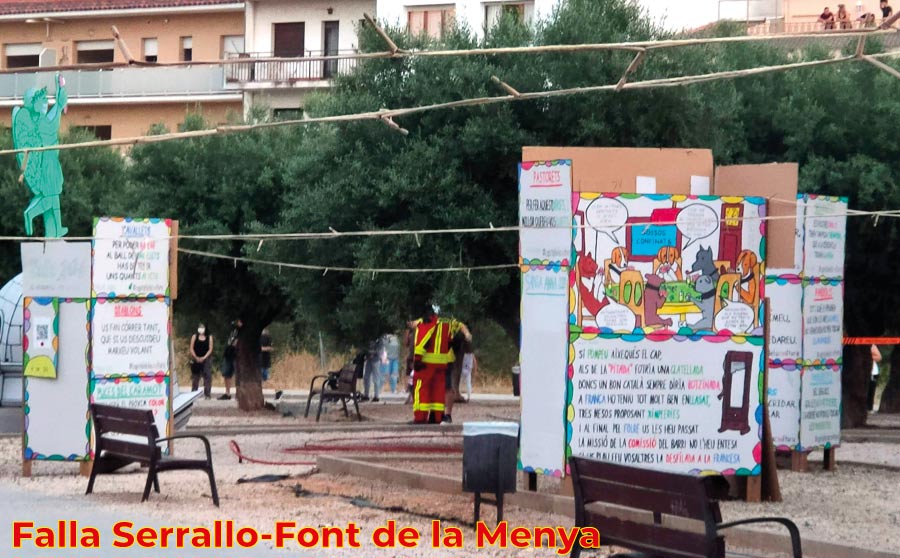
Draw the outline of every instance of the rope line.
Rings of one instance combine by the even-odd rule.
[[[599,232],[622,228],[661,226],[729,221],[752,222],[762,222],[778,220],[797,220],[795,215],[744,216],[729,218],[705,219],[701,220],[693,219],[661,221],[652,223],[625,223],[620,226],[616,225],[595,227],[588,224],[575,224],[541,228],[525,227],[517,225],[440,229],[402,229],[347,231],[338,231],[333,228],[328,232],[264,233],[244,233],[209,235],[198,234],[194,235],[188,234],[153,236],[153,240],[192,240],[215,241],[237,240],[249,242],[262,242],[292,240],[311,240],[359,237],[441,235],[446,234],[468,234],[501,233],[544,230],[595,230]],[[0,236],[0,241],[21,242],[31,242],[121,240],[117,237],[72,236],[62,238],[33,236]],[[847,209],[849,210],[808,217],[812,219],[834,217],[882,217],[889,218],[900,217],[900,209],[870,211]],[[797,205],[797,202],[772,198],[768,200],[784,204]]]

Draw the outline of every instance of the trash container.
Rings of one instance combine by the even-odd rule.
[[[517,397],[520,396],[520,376],[521,368],[518,364],[512,367],[512,379],[513,395]]]
[[[475,521],[479,521],[481,498],[481,493],[489,493],[495,495],[496,499],[498,522],[502,520],[503,493],[516,493],[516,482],[519,424],[510,422],[465,422],[463,426],[463,492],[475,492]]]

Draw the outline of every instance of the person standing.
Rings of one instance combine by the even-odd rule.
[[[872,361],[873,361],[867,399],[867,407],[869,411],[874,411],[874,403],[880,370],[879,365],[882,359],[882,355],[876,345],[871,345],[871,351]]]
[[[837,21],[840,25],[840,29],[845,30],[852,28],[852,23],[849,15],[844,4],[838,4],[838,10],[836,16]]]
[[[407,384],[407,398],[404,404],[408,404],[412,403],[414,383],[414,344],[415,332],[418,321],[409,321],[405,330],[404,345],[407,351],[405,360],[406,372],[408,377]]]
[[[379,398],[382,380],[381,379],[381,361],[378,348],[378,340],[374,340],[369,343],[366,355],[365,368],[363,380],[364,384],[364,394],[361,401],[369,401],[370,388],[373,388],[373,395],[372,402],[378,402]]]
[[[835,20],[834,15],[827,6],[825,7],[823,13],[819,16],[818,21],[819,23],[824,24],[824,30],[834,30]]]
[[[210,399],[212,378],[211,357],[213,350],[213,340],[212,336],[206,333],[205,324],[201,322],[198,326],[196,333],[192,335],[190,343],[191,367],[192,391],[197,391],[202,376],[203,382],[204,399]]]
[[[477,360],[470,344],[467,343],[464,348],[464,353],[462,358],[461,375],[461,382],[465,382],[467,390],[466,400],[468,403],[471,399],[472,391],[472,380],[477,370]]]
[[[260,351],[259,364],[263,383],[267,382],[270,378],[273,346],[272,348],[272,339],[270,335],[268,327],[264,327],[261,333],[259,342],[260,346]]]
[[[888,0],[881,0],[880,6],[882,13],[883,20],[885,20],[892,16],[893,11],[891,6],[889,4]]]
[[[396,393],[399,379],[399,358],[400,348],[399,341],[396,335],[389,333],[382,336],[381,345],[384,352],[384,357],[381,372],[383,378],[388,377],[391,393]]]
[[[222,373],[225,383],[226,393],[218,398],[220,400],[231,400],[231,390],[234,382],[233,378],[237,370],[237,361],[240,339],[239,341],[240,331],[243,325],[241,318],[232,322],[232,330],[228,338],[224,352]]]
[[[425,307],[422,318],[416,322],[414,334],[414,360],[415,382],[413,394],[414,423],[441,423],[445,409],[445,384],[448,365],[456,359],[450,344],[453,338],[461,331],[467,341],[471,341],[471,334],[465,324],[454,319],[447,320],[439,318],[439,307],[430,304]]]

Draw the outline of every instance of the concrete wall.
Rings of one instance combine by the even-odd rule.
[[[5,44],[26,43],[42,43],[44,47],[56,50],[57,63],[75,63],[75,43],[79,41],[112,39],[111,26],[116,25],[134,58],[142,58],[142,44],[144,38],[158,38],[158,62],[180,61],[181,49],[181,37],[193,37],[193,60],[215,60],[221,57],[222,37],[228,35],[241,35],[244,31],[244,14],[240,11],[189,14],[157,15],[137,17],[98,17],[82,19],[63,19],[64,23],[34,24],[19,22],[0,22],[0,47],[5,50]],[[125,62],[125,58],[117,49],[115,53],[115,62]],[[0,59],[0,69],[5,67],[5,54]]]
[[[245,35],[247,52],[271,53],[274,48],[273,23],[305,22],[305,51],[322,51],[324,47],[323,36],[324,21],[339,21],[339,51],[358,49],[356,29],[364,13],[375,16],[375,0],[255,0],[247,2]],[[326,12],[329,8],[333,9],[331,15]]]
[[[164,123],[171,131],[175,131],[188,113],[201,112],[212,125],[228,123],[229,111],[240,117],[242,110],[241,101],[228,102],[207,102],[200,105],[193,103],[127,104],[119,105],[70,105],[62,121],[64,127],[73,126],[92,126],[111,125],[112,138],[132,137],[146,135],[151,125],[155,123]],[[0,126],[10,126],[11,110],[4,109],[0,111]]]

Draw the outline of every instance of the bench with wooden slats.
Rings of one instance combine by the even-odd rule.
[[[621,547],[637,552],[618,556],[641,556],[659,558],[725,558],[725,538],[721,531],[737,525],[772,522],[784,525],[790,533],[794,558],[802,558],[799,530],[789,519],[772,517],[756,518],[723,523],[718,502],[728,495],[728,482],[721,476],[695,476],[646,470],[573,456],[569,460],[574,490],[576,527],[597,527],[604,545]],[[675,528],[670,521],[663,524],[663,515],[701,522],[700,528],[694,531]],[[576,544],[570,558],[578,558],[581,550]],[[652,512],[652,521],[639,521],[637,516],[643,514],[648,518]]]
[[[131,409],[92,403],[90,407],[95,435],[94,461],[88,484],[86,494],[92,493],[95,480],[98,475],[111,473],[131,463],[138,463],[148,466],[148,471],[142,501],[146,501],[149,497],[151,486],[160,493],[157,473],[172,470],[201,470],[206,472],[210,483],[212,499],[215,505],[220,506],[213,469],[210,444],[204,436],[184,434],[161,438],[156,427],[152,411]],[[199,439],[204,443],[206,458],[202,459],[177,458],[164,455],[158,444],[172,440],[190,438]]]

